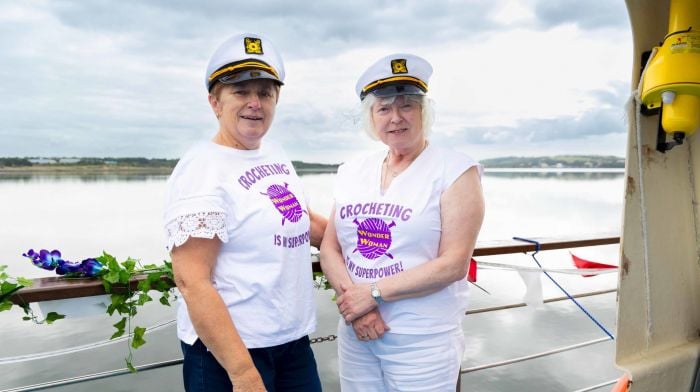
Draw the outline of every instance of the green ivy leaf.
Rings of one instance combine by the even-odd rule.
[[[55,321],[66,318],[65,317],[65,315],[60,314],[56,312],[49,312],[46,316],[45,322],[48,324],[52,324]]]
[[[120,270],[119,273],[119,283],[124,284],[129,284],[130,279],[132,275],[129,271],[125,270]]]
[[[8,310],[12,308],[13,304],[11,301],[7,300],[2,300],[4,301],[0,302],[0,312]]]
[[[168,276],[172,278],[173,277],[173,273],[172,262],[168,262],[167,260],[164,260],[163,265],[163,269],[167,274]]]
[[[140,306],[144,305],[147,302],[152,301],[152,299],[146,292],[140,294],[137,301],[137,305]]]
[[[150,289],[150,283],[147,278],[146,280],[140,280],[137,286],[137,290],[144,292],[148,292]]]
[[[162,273],[161,271],[157,271],[148,274],[147,277],[148,282],[151,284],[155,283],[161,280]]]
[[[127,260],[122,263],[122,265],[127,271],[132,272],[133,272],[137,264],[135,260],[131,258],[128,258]]]
[[[119,283],[120,274],[119,270],[111,270],[102,277],[103,281],[110,283],[110,284]]]
[[[136,312],[131,310],[133,307],[128,303],[122,303],[124,304],[119,304],[116,308],[116,309],[119,314],[134,316]]]
[[[10,282],[5,281],[0,284],[0,294],[6,294],[11,292],[16,290],[15,289],[19,286],[18,285]]]
[[[170,301],[169,303],[169,298],[165,295],[164,295],[160,297],[159,301],[162,305],[171,306]]]
[[[162,280],[160,280],[156,283],[155,288],[156,290],[162,292],[164,292],[170,290],[173,286],[167,282]]]
[[[123,335],[125,331],[125,329],[127,318],[123,317],[120,321],[112,325],[118,330],[110,337],[110,340],[117,338]]]
[[[114,256],[111,255],[104,251],[103,250],[103,255],[100,256],[96,259],[99,261],[104,265],[107,266],[110,271],[116,271],[120,269],[119,264]]]
[[[116,328],[120,330],[124,330],[126,325],[127,318],[125,317],[123,317],[120,321],[112,325]]]
[[[125,294],[111,294],[110,298],[111,302],[111,304],[115,305],[119,305],[124,304],[127,300],[127,295]]]
[[[111,316],[117,310],[119,314],[123,312],[119,309],[123,307],[125,302],[126,302],[126,296],[123,294],[111,294],[110,299],[111,299],[111,303],[108,307],[107,309],[107,313]]]
[[[33,280],[21,277],[17,277],[16,280],[18,284],[25,287],[29,287],[33,285]]]
[[[133,338],[132,343],[132,348],[137,349],[141,346],[146,343],[146,342],[143,337],[146,330],[146,328],[140,327],[135,327],[134,330]]]
[[[20,285],[14,284],[7,282],[3,282],[0,286],[0,302],[9,301],[10,296],[17,291],[24,287]]]

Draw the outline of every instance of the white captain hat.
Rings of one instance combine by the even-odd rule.
[[[362,101],[370,93],[378,97],[389,97],[399,95],[424,95],[428,90],[428,82],[433,70],[427,60],[415,55],[402,53],[385,56],[373,64],[361,75],[356,85],[356,92]]]
[[[281,57],[270,40],[258,34],[250,33],[245,33],[231,37],[220,45],[211,57],[206,70],[205,84],[209,92],[217,82],[228,84],[234,84],[253,79],[270,79],[282,85],[284,81],[285,74],[283,62]]]

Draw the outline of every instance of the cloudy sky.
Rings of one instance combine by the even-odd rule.
[[[298,1],[277,0],[240,2],[219,0],[189,1],[96,0],[92,1],[37,0],[27,1],[0,0],[0,156],[178,157],[195,141],[213,136],[217,125],[207,102],[203,76],[210,54],[228,36],[247,31],[265,34],[283,54],[287,77],[269,137],[283,144],[293,159],[320,162],[340,162],[363,150],[381,148],[362,134],[355,121],[359,101],[353,90],[358,76],[379,57],[396,52],[411,52],[430,60],[434,69],[429,93],[436,103],[437,118],[430,141],[451,146],[478,159],[510,155],[599,154],[624,156],[626,129],[623,106],[629,96],[632,44],[627,12],[622,0],[406,0]]]

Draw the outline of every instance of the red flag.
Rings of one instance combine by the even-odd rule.
[[[570,252],[573,262],[576,267],[580,269],[587,269],[610,268],[617,268],[617,266],[608,264],[599,263],[580,258],[576,256]],[[595,276],[595,274],[591,275],[581,275],[584,277],[588,277]]]
[[[467,280],[470,282],[475,283],[477,280],[477,261],[472,258],[470,261],[468,271]]]

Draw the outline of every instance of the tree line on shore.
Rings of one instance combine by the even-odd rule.
[[[498,158],[486,159],[479,161],[485,168],[594,168],[625,168],[625,157],[590,155],[559,155],[557,156],[523,157],[514,157],[516,156]]]
[[[22,158],[14,157],[0,157],[0,168],[27,168],[38,167],[42,168],[59,167],[73,167],[77,168],[88,167],[105,167],[128,168],[132,167],[149,168],[174,168],[179,159],[145,158],[141,157],[119,158],[60,158],[26,157]],[[310,163],[299,161],[291,161],[297,171],[336,171],[339,164],[332,164]]]
[[[174,167],[179,159],[139,158],[141,157],[125,158],[61,158],[25,157],[23,158],[0,158],[0,167],[19,167],[42,166],[113,166],[138,167]]]

